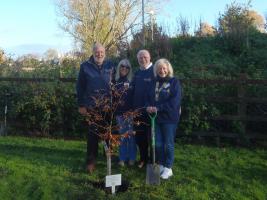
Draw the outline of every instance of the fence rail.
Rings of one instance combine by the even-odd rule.
[[[246,75],[241,74],[239,78],[235,79],[181,79],[182,84],[190,84],[204,87],[211,85],[232,86],[237,88],[237,95],[229,97],[221,96],[208,96],[204,97],[205,101],[213,103],[231,103],[237,105],[237,113],[232,115],[223,115],[211,117],[210,116],[209,120],[222,121],[238,121],[241,123],[241,127],[244,131],[242,137],[261,139],[267,139],[267,129],[265,133],[256,133],[247,132],[246,127],[248,122],[267,122],[267,118],[266,113],[262,116],[247,116],[247,109],[248,105],[252,103],[257,104],[262,104],[267,105],[267,95],[262,97],[247,97],[247,90],[248,86],[262,86],[267,87],[267,79],[262,80],[252,79],[248,79]],[[42,82],[50,82],[75,83],[76,79],[74,78],[20,78],[4,77],[0,77],[0,81],[15,82],[33,82],[37,83]],[[202,132],[196,131],[190,135],[205,136],[214,136],[219,138],[222,137],[236,138],[240,137],[240,134],[233,133],[227,132]]]
[[[237,96],[232,97],[218,96],[208,96],[203,98],[208,102],[212,103],[216,102],[217,103],[232,103],[237,105],[237,113],[234,115],[224,115],[209,117],[210,120],[221,121],[239,121],[243,133],[239,134],[230,132],[202,132],[196,131],[191,134],[199,137],[202,136],[208,136],[217,137],[219,143],[220,136],[221,137],[236,138],[241,139],[239,138],[254,139],[267,139],[267,129],[265,133],[251,132],[247,131],[246,127],[248,122],[267,122],[267,109],[264,116],[251,116],[247,115],[247,106],[252,103],[263,104],[267,105],[267,92],[265,97],[247,97],[247,90],[248,86],[262,86],[267,87],[267,80],[263,80],[249,79],[247,78],[246,74],[241,74],[240,77],[234,80],[232,79],[222,80],[224,79],[199,79],[183,80],[184,84],[190,84],[206,86],[213,84],[222,85],[229,85],[237,88]]]

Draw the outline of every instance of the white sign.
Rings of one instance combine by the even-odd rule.
[[[121,185],[121,174],[115,174],[117,175],[112,175],[106,176],[105,186],[107,187],[111,187],[112,193],[113,195],[115,192],[115,186],[117,186]]]

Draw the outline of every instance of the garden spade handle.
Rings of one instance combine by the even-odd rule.
[[[149,116],[151,120],[151,134],[152,150],[152,164],[155,164],[155,121],[157,114],[157,112],[149,114]]]

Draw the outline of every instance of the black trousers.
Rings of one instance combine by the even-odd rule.
[[[148,147],[149,149],[150,133],[150,124],[148,118],[146,114],[145,114],[140,117],[140,118],[134,120],[138,120],[142,122],[141,125],[137,126],[134,126],[134,130],[136,133],[135,135],[136,143],[138,147],[140,155],[140,161],[147,163],[149,158],[148,153],[149,155]]]
[[[111,119],[109,114],[105,113],[102,113],[103,119],[103,121],[98,121],[98,129],[97,126],[91,125],[89,126],[89,130],[87,136],[87,148],[86,161],[86,165],[95,163],[98,155],[98,151],[99,141],[101,141],[100,135],[105,133],[106,130],[105,129],[106,126],[108,126],[110,122]],[[106,141],[106,142],[109,147],[108,141]],[[100,128],[99,127],[104,127],[104,128]]]
[[[89,126],[89,131],[87,135],[87,147],[86,162],[87,166],[89,164],[94,164],[98,155],[98,145],[100,138],[95,127],[93,126]]]

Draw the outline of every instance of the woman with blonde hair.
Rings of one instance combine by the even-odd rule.
[[[128,92],[129,84],[131,80],[132,70],[129,60],[125,59],[124,59],[119,62],[119,63],[116,69],[115,83],[116,85],[117,90],[121,93],[120,102],[115,114],[116,114],[116,119],[117,123],[120,128],[119,133],[121,134],[125,134],[126,132],[129,134],[127,137],[123,137],[120,144],[119,149],[119,164],[120,166],[124,166],[127,161],[129,165],[133,165],[135,164],[136,156],[136,144],[134,135],[132,134],[133,130],[132,123],[132,119],[126,118],[123,115],[123,113],[129,110],[129,97]]]
[[[167,179],[173,175],[172,167],[174,160],[174,145],[177,126],[179,119],[180,115],[181,91],[180,81],[173,76],[173,70],[172,66],[168,60],[163,58],[157,61],[154,66],[154,72],[155,80],[150,89],[146,99],[146,111],[150,114],[157,113],[156,124],[155,145],[156,143],[156,160],[160,166],[160,173],[162,179]]]

